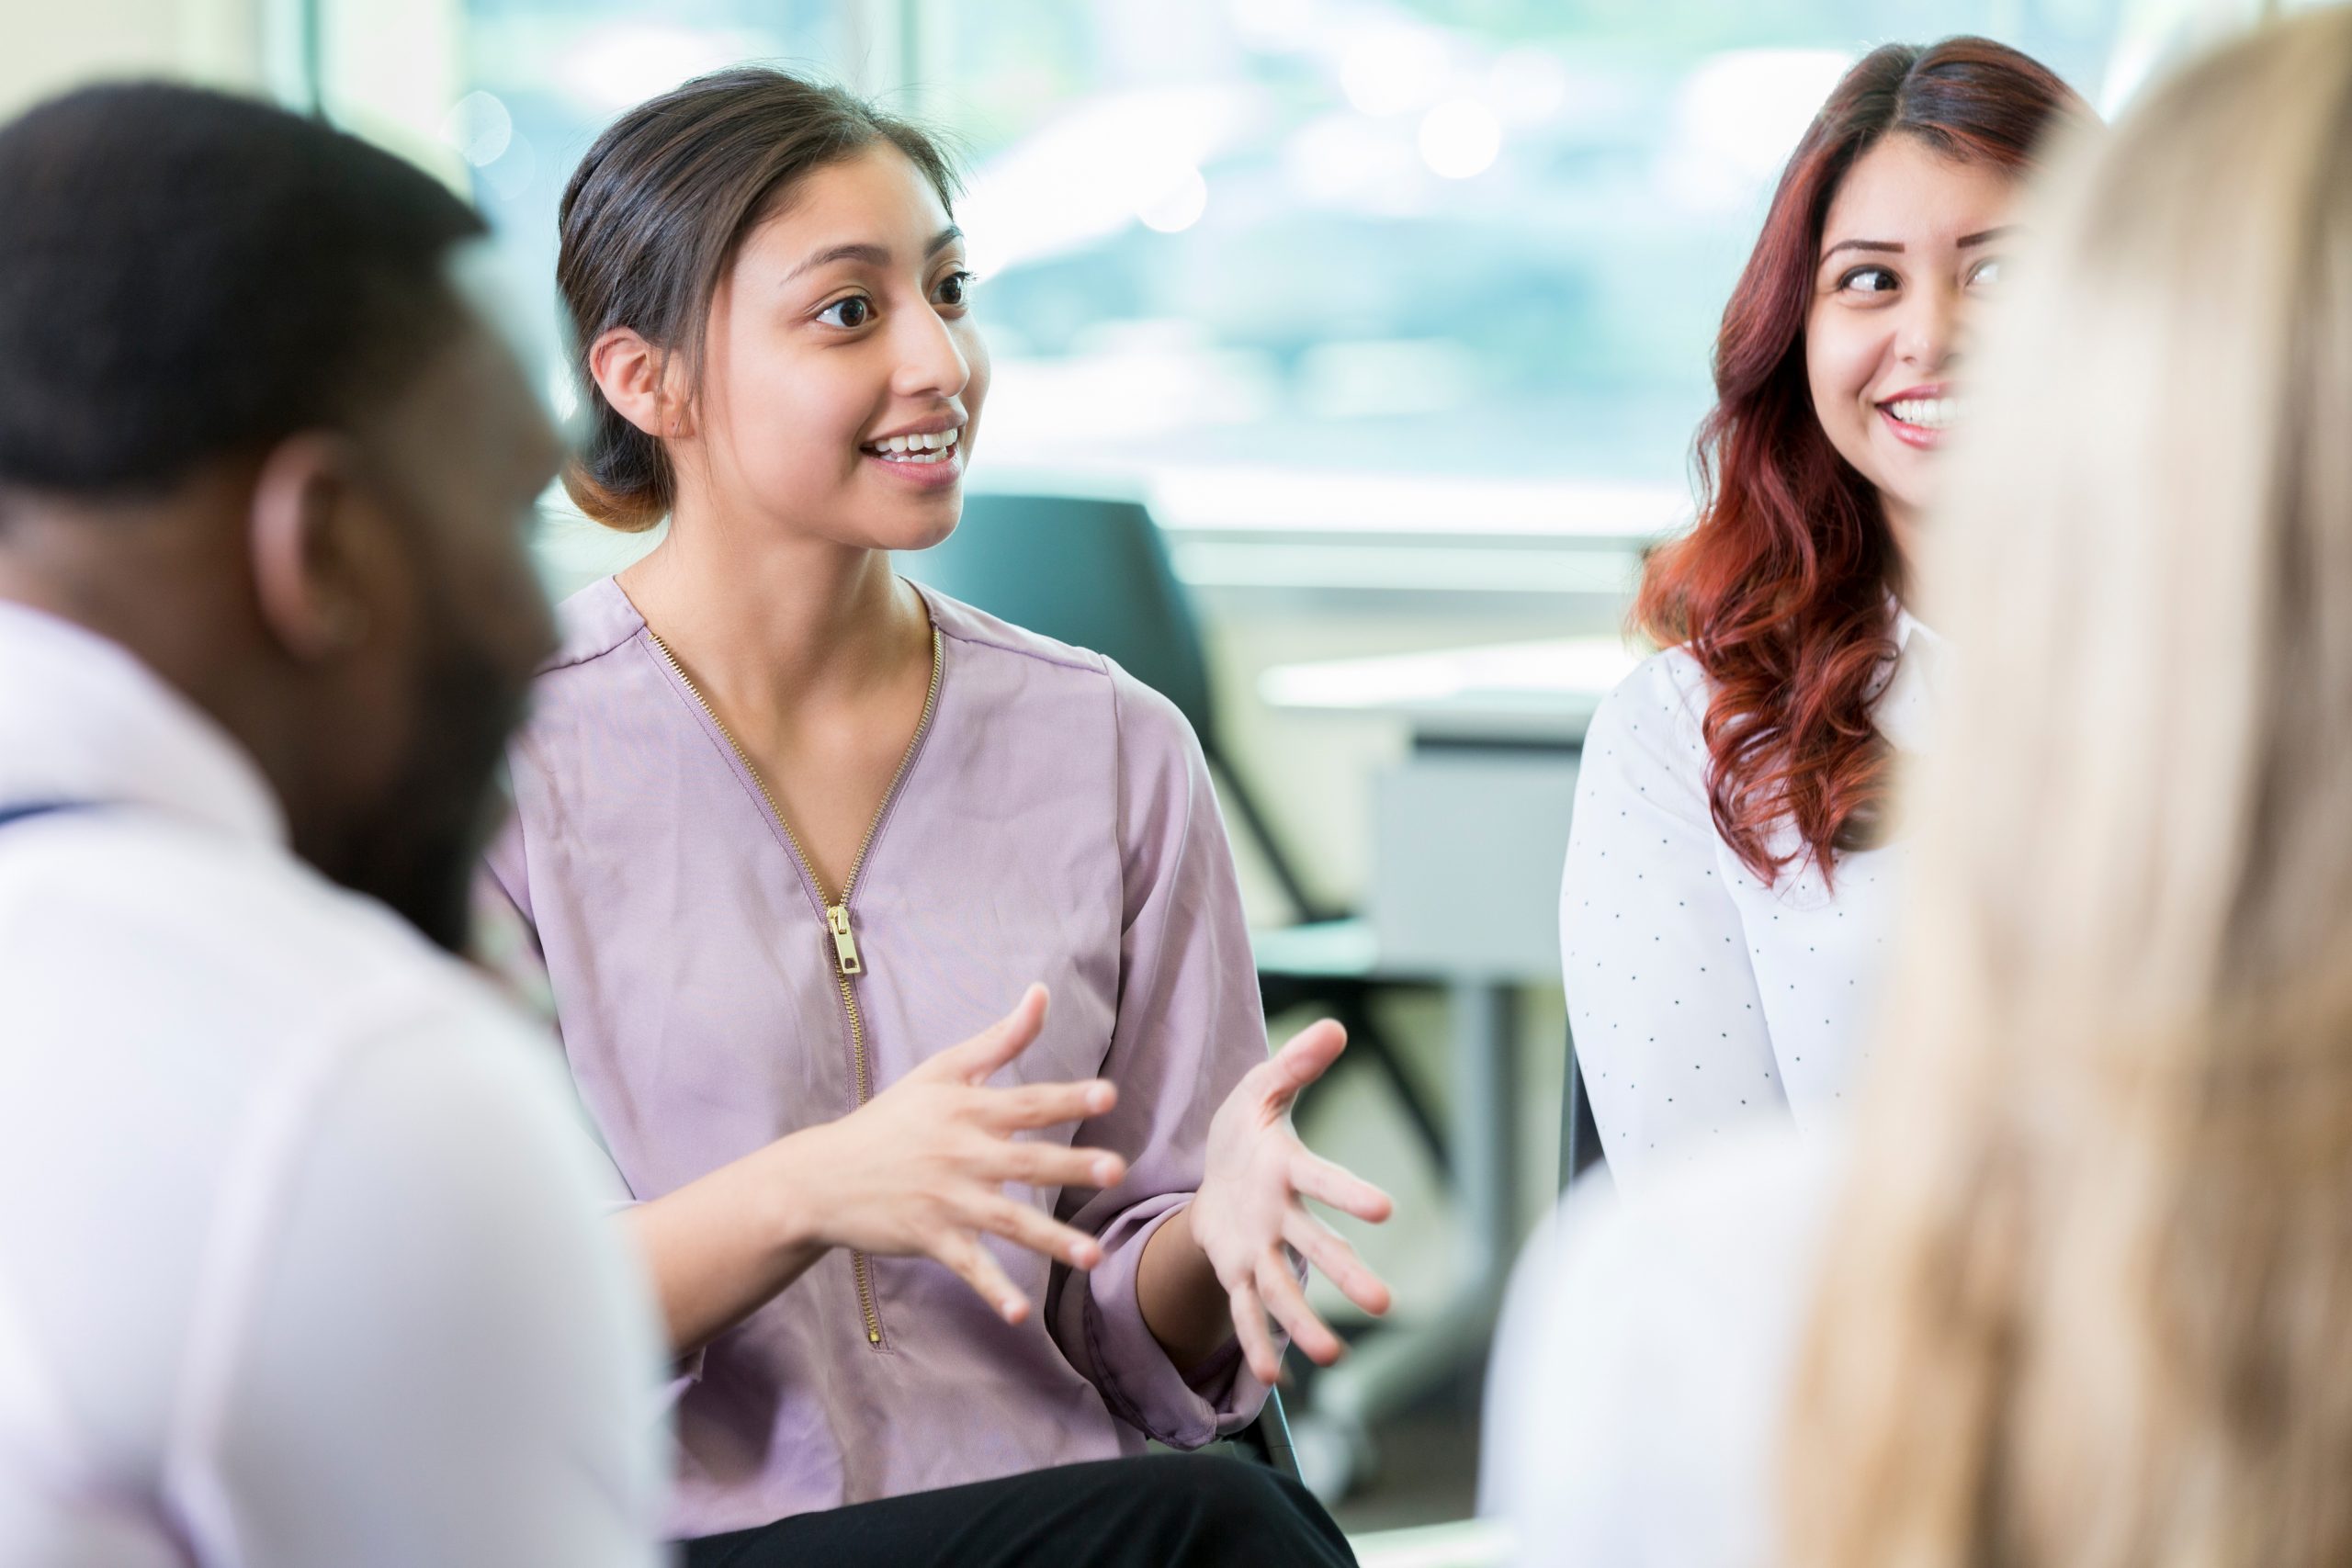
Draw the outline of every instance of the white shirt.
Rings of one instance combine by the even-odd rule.
[[[1852,1077],[1857,1037],[1873,1002],[1873,981],[1890,949],[1898,844],[1838,856],[1833,886],[1809,861],[1769,886],[1747,869],[1714,829],[1707,799],[1708,752],[1701,734],[1711,686],[1692,655],[1676,647],[1647,659],[1600,705],[1584,743],[1560,904],[1564,980],[1574,1041],[1612,1179],[1636,1184],[1759,1113],[1792,1113],[1802,1127],[1843,1100]],[[1897,609],[1898,659],[1872,710],[1878,728],[1899,751],[1922,749],[1945,651],[1935,633]],[[1774,848],[1795,842],[1784,824]]]
[[[1782,1526],[1775,1494],[1790,1376],[1804,1325],[1844,1139],[1800,1135],[1785,1123],[1765,1122],[1713,1141],[1690,1161],[1619,1198],[1607,1182],[1581,1182],[1530,1243],[1513,1277],[1488,1379],[1480,1512],[1507,1524],[1520,1568],[1772,1568]]]
[[[25,608],[0,603],[0,807],[52,800],[101,804],[0,827],[0,1562],[64,1565],[628,1565],[655,1562],[662,1452],[654,1401],[661,1355],[649,1292],[603,1215],[594,1147],[580,1135],[553,1053],[479,981],[379,906],[331,886],[289,852],[279,809],[253,762],[210,721],[115,645]]]

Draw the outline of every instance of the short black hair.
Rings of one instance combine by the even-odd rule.
[[[85,88],[40,105],[0,130],[0,488],[82,495],[159,492],[212,461],[254,456],[302,429],[351,429],[401,389],[467,319],[444,273],[451,246],[486,231],[473,209],[422,171],[347,134],[256,102],[188,86],[137,82]]]

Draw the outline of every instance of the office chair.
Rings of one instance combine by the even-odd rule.
[[[1222,798],[1255,845],[1297,917],[1296,925],[1251,934],[1263,1006],[1270,1015],[1311,1003],[1321,1005],[1347,1029],[1351,1047],[1342,1061],[1368,1061],[1386,1077],[1405,1114],[1442,1174],[1449,1169],[1448,1152],[1435,1113],[1369,1012],[1374,950],[1368,925],[1328,908],[1310,895],[1248,786],[1221,748],[1204,645],[1189,596],[1174,571],[1164,539],[1144,506],[1136,502],[1075,497],[978,494],[967,497],[962,524],[945,543],[899,561],[907,575],[999,617],[1061,641],[1104,654],[1171,701],[1192,727],[1223,786]]]
[[[1566,1043],[1566,1077],[1564,1090],[1560,1154],[1559,1187],[1563,1192],[1591,1167],[1604,1163],[1604,1156],[1570,1028]]]
[[[1257,1419],[1232,1438],[1235,1448],[1246,1457],[1271,1469],[1295,1482],[1303,1482],[1279,1391],[1271,1390]]]

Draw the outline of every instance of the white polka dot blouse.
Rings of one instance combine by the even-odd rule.
[[[1693,1153],[1757,1115],[1792,1115],[1803,1128],[1847,1097],[1879,969],[1889,953],[1899,842],[1841,855],[1829,880],[1813,864],[1789,870],[1770,888],[1747,870],[1714,830],[1707,802],[1707,754],[1701,731],[1710,685],[1694,659],[1678,647],[1647,659],[1602,704],[1585,738],[1560,907],[1564,978],[1573,1036],[1611,1173],[1621,1187]],[[1882,732],[1901,750],[1920,749],[1947,651],[1941,638],[1896,606],[1897,661],[1872,710]]]

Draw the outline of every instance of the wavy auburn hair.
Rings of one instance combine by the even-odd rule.
[[[1926,48],[1889,45],[1871,51],[1845,75],[1815,118],[1784,169],[1757,243],[1724,311],[1713,363],[1718,400],[1699,428],[1694,458],[1700,498],[1696,527],[1651,556],[1634,611],[1636,626],[1661,646],[1685,644],[1709,679],[1712,694],[1704,722],[1713,822],[1741,861],[1769,886],[1792,863],[1809,858],[1831,877],[1833,855],[1876,840],[1890,778],[1890,750],[1871,720],[1871,706],[1896,654],[1887,599],[1899,587],[1899,560],[1874,488],[1835,451],[1812,406],[1804,343],[1826,213],[1849,168],[1887,136],[1908,135],[1944,157],[2026,171],[2055,124],[2091,120],[2090,108],[2052,72],[2020,52],[1983,38],[1956,37]],[[1784,820],[1799,843],[1776,854],[1770,839]]]

